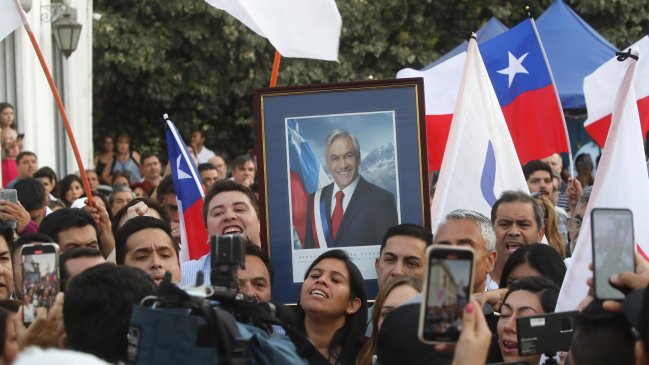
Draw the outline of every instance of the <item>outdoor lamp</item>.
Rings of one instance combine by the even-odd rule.
[[[59,48],[66,58],[67,58],[76,50],[80,36],[82,25],[71,18],[71,12],[65,12],[60,18],[55,21],[52,25],[53,34],[56,42]]]

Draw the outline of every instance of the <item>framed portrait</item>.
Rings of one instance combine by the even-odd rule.
[[[384,234],[389,227],[402,223],[413,223],[430,228],[430,212],[426,154],[423,79],[405,79],[282,87],[256,90],[254,97],[262,244],[269,249],[274,271],[273,299],[286,303],[297,303],[306,271],[315,258],[327,250],[339,248],[347,252],[364,276],[369,299],[376,295],[376,274],[374,266]]]

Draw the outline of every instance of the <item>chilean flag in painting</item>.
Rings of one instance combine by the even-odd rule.
[[[209,253],[210,247],[208,243],[207,231],[204,224],[202,213],[204,201],[204,195],[203,190],[196,167],[188,152],[185,144],[173,122],[167,119],[166,120],[168,126],[166,136],[169,160],[173,179],[173,183],[178,205],[181,235],[181,248],[180,261],[196,260]]]
[[[300,244],[300,248],[305,240],[306,222],[306,213],[307,201],[310,194],[316,191],[321,187],[329,183],[325,174],[316,155],[300,130],[298,121],[294,119],[290,119],[287,124],[288,134],[288,143],[290,167],[291,208],[292,214],[293,226],[301,242],[294,245]]]
[[[561,107],[540,45],[531,19],[527,19],[508,31],[480,45],[480,51],[504,115],[521,164],[531,160],[544,158],[554,153],[569,151],[565,126]]]
[[[531,20],[527,19],[508,31],[480,44],[479,48],[505,118],[521,164],[532,160],[546,157],[556,152],[568,152],[567,134],[560,105]],[[440,169],[456,101],[466,53],[462,53],[432,68],[421,71],[410,69],[403,69],[397,74],[397,78],[416,77],[423,77],[426,100],[426,126],[427,132],[429,171],[435,171]]]

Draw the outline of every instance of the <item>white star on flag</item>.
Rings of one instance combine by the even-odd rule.
[[[179,155],[177,159],[177,166],[178,178],[179,180],[184,179],[189,179],[192,177],[180,168],[181,159],[182,155]]]
[[[516,58],[510,51],[508,54],[509,64],[507,68],[496,71],[501,74],[508,75],[508,87],[510,87],[516,74],[520,73],[529,74],[529,72],[523,67],[522,63],[529,53],[523,54],[520,58]]]

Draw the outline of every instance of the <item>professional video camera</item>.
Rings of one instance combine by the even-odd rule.
[[[306,364],[305,357],[316,350],[303,335],[290,324],[293,311],[280,305],[250,300],[240,293],[237,272],[238,268],[245,269],[245,249],[247,240],[238,235],[225,235],[210,237],[211,285],[203,285],[203,272],[199,273],[196,286],[185,291],[171,283],[169,272],[162,282],[157,296],[144,298],[140,305],[133,308],[128,338],[129,350],[129,363],[138,365],[185,364]]]

